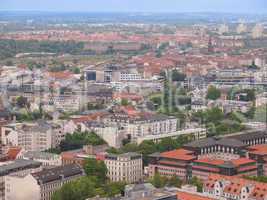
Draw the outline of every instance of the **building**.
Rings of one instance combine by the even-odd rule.
[[[52,166],[61,166],[62,164],[62,160],[60,155],[51,153],[35,151],[29,151],[24,153],[23,152],[22,158],[28,160],[32,160],[37,161],[43,164],[41,165],[45,167]]]
[[[82,166],[85,164],[86,159],[91,158],[99,160],[104,160],[105,158],[106,150],[109,148],[108,145],[99,145],[95,146],[89,145],[85,145],[82,149],[78,149],[69,151],[62,152],[61,155],[62,161],[62,165],[74,164],[78,164]]]
[[[136,184],[126,185],[125,188],[124,193],[124,197],[130,200],[140,199],[140,198],[152,196],[156,189],[151,183],[145,183],[141,184]]]
[[[135,153],[127,153],[123,154],[117,155],[110,154],[106,155],[104,161],[106,165],[108,170],[108,174],[107,174],[111,181],[117,182],[119,181],[123,181],[129,183],[136,183],[142,180],[143,178],[143,170],[142,155]]]
[[[254,160],[256,161],[259,168],[258,176],[267,176],[267,145],[265,144],[260,144],[262,145],[257,145],[249,147],[248,148],[248,154],[249,158]]]
[[[176,149],[178,150],[168,151],[170,152],[157,153],[150,155],[151,160],[149,164],[148,173],[149,173],[149,177],[153,177],[156,173],[158,173],[163,176],[166,176],[170,178],[175,175],[179,177],[179,178],[183,180],[187,180],[191,178],[191,164],[197,157],[195,156],[193,151],[191,151],[183,149]]]
[[[17,146],[21,147],[27,151],[42,151],[55,147],[56,137],[55,133],[52,126],[46,122],[40,121],[41,122],[33,123],[21,123],[9,124],[5,126],[2,127],[2,133],[1,137],[3,144],[8,145]]]
[[[256,24],[252,30],[252,38],[256,39],[259,38],[263,37],[264,33],[264,26],[261,24]]]
[[[255,106],[258,107],[263,106],[263,105],[267,106],[267,92],[266,92],[256,95]]]
[[[190,192],[181,190],[177,192],[177,200],[219,200],[219,198],[215,198],[209,196],[211,195],[207,195],[200,193],[194,192]]]
[[[261,144],[265,144],[267,135],[266,131],[250,130],[220,138],[218,137],[212,137],[196,141],[194,141],[184,145],[183,148],[172,151],[160,153],[155,153],[150,156],[150,160],[148,168],[148,173],[151,178],[157,173],[163,176],[171,177],[174,175],[178,176],[180,179],[187,180],[195,176],[201,179],[205,180],[210,173],[232,176],[255,176],[263,174],[264,168],[263,162],[260,158],[259,161],[255,160],[253,157],[249,157],[249,145]]]
[[[0,199],[3,200],[5,199],[6,187],[6,181],[8,181],[7,176],[10,175],[20,175],[29,174],[33,172],[36,172],[41,170],[41,163],[35,161],[29,160],[24,160],[21,159],[17,160],[9,162],[5,162],[0,165]]]
[[[213,197],[218,198],[221,200],[265,200],[267,197],[267,184],[253,181],[242,178],[236,177],[223,176],[212,174],[211,174],[204,183],[203,186],[203,193],[208,195],[212,195]]]
[[[80,166],[75,164],[70,164],[72,165],[61,166],[49,169],[44,169],[44,170],[26,175],[18,175],[8,176],[6,179],[6,189],[5,200],[27,200],[31,199],[38,200],[50,200],[54,192],[62,187],[62,185],[85,175],[84,171]]]
[[[118,126],[112,125],[108,125],[102,122],[98,121],[89,121],[85,123],[85,125],[88,130],[88,131],[92,131],[98,135],[100,137],[107,142],[110,147],[119,148],[120,148],[122,144],[122,140],[124,139],[124,130],[119,128]]]
[[[168,133],[172,133],[177,131],[177,118],[160,114],[156,114],[145,112],[136,112],[132,114],[118,113],[116,113],[107,119],[107,122],[124,128],[125,133],[125,137],[135,141],[140,137],[142,137],[150,135],[159,135]]]
[[[148,135],[141,137],[136,138],[137,144],[139,144],[146,140],[151,140],[155,142],[158,142],[164,138],[176,138],[180,136],[187,136],[193,139],[194,140],[198,140],[206,138],[206,129],[202,128],[194,128],[190,129],[186,129],[174,132],[167,133],[155,135],[154,134]]]
[[[213,173],[218,174],[230,176],[257,176],[258,174],[258,167],[256,162],[257,161],[246,158],[242,158],[234,159],[227,161],[220,159],[216,159],[205,158],[201,159],[200,159],[193,161],[192,166],[192,177],[196,177],[202,180],[206,180],[208,178],[209,174]]]

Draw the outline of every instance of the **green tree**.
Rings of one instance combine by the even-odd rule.
[[[159,173],[155,173],[155,174],[151,180],[150,179],[151,184],[153,184],[156,188],[160,188],[164,187],[167,183],[167,178],[165,177],[160,176],[160,175]]]
[[[168,180],[168,184],[169,186],[178,187],[178,188],[181,187],[182,183],[182,182],[181,178],[180,180],[178,176],[175,175],[173,176]]]
[[[196,186],[197,187],[197,191],[200,192],[202,192],[203,188],[203,182],[199,179],[197,177],[193,177],[190,181],[190,184]]]
[[[221,93],[220,90],[213,86],[209,86],[208,91],[206,97],[206,99],[215,100],[216,100],[221,97]]]
[[[16,101],[17,106],[19,106],[21,108],[29,108],[29,104],[27,98],[22,96],[19,96]]]
[[[121,105],[124,106],[130,105],[129,104],[129,103],[127,99],[122,99],[121,101]]]
[[[172,80],[175,81],[184,81],[186,77],[186,75],[182,73],[181,73],[177,70],[173,70],[172,73]]]
[[[106,181],[107,177],[107,168],[104,162],[102,161],[98,161],[95,159],[86,159],[86,161],[84,167],[85,171],[87,176],[92,177],[96,177],[99,181],[100,183],[104,183]]]

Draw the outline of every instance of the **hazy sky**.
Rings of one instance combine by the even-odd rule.
[[[234,12],[243,13],[247,12],[254,13],[267,13],[267,0],[0,0],[0,10],[33,10],[56,11],[81,11],[96,12],[109,11],[113,12],[117,11],[124,12],[200,12],[204,11],[221,12]]]

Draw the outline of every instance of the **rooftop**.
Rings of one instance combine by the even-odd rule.
[[[58,180],[61,180],[62,178],[66,178],[78,175],[83,175],[84,173],[83,169],[78,165],[76,164],[69,164],[71,165],[67,165],[53,168],[49,169],[45,169],[39,172],[35,173],[32,174],[35,179],[40,183],[38,184],[42,184]]]
[[[179,191],[177,194],[177,196],[178,200],[216,200],[213,198],[209,198],[206,196],[200,194],[196,194],[187,192]]]
[[[34,161],[30,160],[18,159],[13,162],[6,164],[0,166],[0,176],[7,175],[10,173],[18,171],[25,169],[33,168],[37,168],[41,166],[41,163],[39,162]]]
[[[193,155],[194,153],[194,152],[186,150],[181,148],[181,149],[174,150],[172,151],[164,152],[160,154],[160,157],[173,159],[182,160],[188,161],[193,160],[197,157]]]

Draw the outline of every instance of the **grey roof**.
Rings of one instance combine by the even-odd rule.
[[[127,157],[132,158],[139,158],[140,156],[140,159],[142,155],[138,153],[132,152],[127,152],[129,153],[119,154],[110,154],[106,155],[106,158],[111,159],[118,159],[116,158],[122,157],[129,158]]]
[[[258,138],[267,137],[267,130],[252,130],[248,131],[244,131],[240,133],[232,135],[226,138],[230,138],[242,141],[244,141]]]
[[[7,175],[10,173],[22,170],[24,169],[37,168],[41,166],[41,163],[36,161],[30,160],[19,159],[9,164],[7,164],[0,166],[0,176]]]
[[[47,169],[45,169],[39,172],[35,173],[32,174],[34,178],[38,181],[39,184],[42,184],[58,180],[62,180],[61,179],[70,177],[78,175],[83,175],[84,173],[83,169],[78,165],[76,164],[71,164],[69,165],[61,166],[53,168]]]
[[[235,165],[230,161],[225,161],[224,164],[220,165],[220,167],[225,168],[235,168]]]
[[[213,146],[218,145],[234,147],[245,147],[246,145],[241,141],[234,138],[218,138],[210,137],[212,138],[208,138],[196,141],[191,142],[185,145],[184,146],[184,147],[193,148],[200,148]]]
[[[56,154],[45,152],[33,151],[29,151],[23,154],[25,155],[22,155],[26,158],[33,159],[43,159],[48,160],[55,157],[55,156],[59,156]]]

